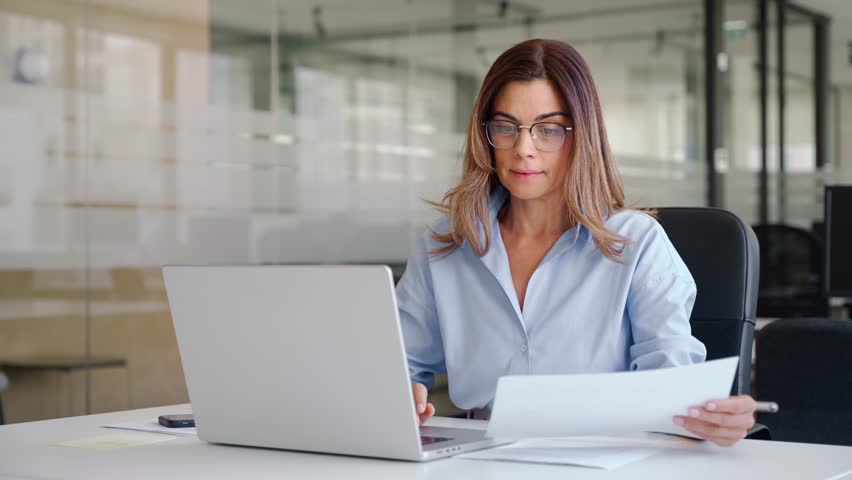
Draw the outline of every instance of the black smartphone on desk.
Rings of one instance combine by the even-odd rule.
[[[171,428],[188,427],[195,427],[194,419],[192,414],[181,414],[179,415],[161,415],[158,420],[160,425]]]

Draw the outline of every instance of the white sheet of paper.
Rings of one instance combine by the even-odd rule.
[[[516,376],[506,376],[499,379],[492,413],[487,430],[488,436],[507,440],[537,437],[563,437],[581,435],[602,435],[650,431],[692,436],[689,432],[673,423],[673,415],[686,415],[688,407],[700,405],[710,400],[725,398],[729,395],[738,361],[736,356],[688,366],[652,370],[595,374]]]
[[[504,446],[477,451],[457,456],[460,458],[483,460],[492,460],[569,465],[605,469],[614,469],[646,458],[660,451],[660,449],[618,445],[618,442],[586,440],[581,437],[567,438],[530,439]]]
[[[107,428],[128,430],[157,433],[178,436],[197,436],[197,432],[195,427],[184,427],[174,428],[164,427],[154,420],[139,420],[120,424],[106,425],[102,425],[103,428]]]

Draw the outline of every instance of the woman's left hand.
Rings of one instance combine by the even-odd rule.
[[[728,447],[745,437],[749,429],[755,424],[754,415],[756,407],[755,401],[749,395],[741,395],[708,402],[700,406],[690,407],[687,416],[674,416],[674,423],[681,426],[692,433],[718,445]]]

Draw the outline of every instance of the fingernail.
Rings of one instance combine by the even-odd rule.
[[[682,426],[684,423],[683,419],[679,417],[674,417],[674,419],[673,420],[676,425]]]
[[[689,416],[697,418],[700,414],[699,410],[694,408],[690,408],[688,411]]]
[[[425,404],[420,403],[420,404],[417,405],[417,409],[418,413],[424,413],[425,409]]]
[[[706,405],[706,409],[709,410],[714,410],[718,407],[717,406],[715,403],[711,402]]]

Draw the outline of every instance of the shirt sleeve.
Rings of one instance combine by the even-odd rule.
[[[408,364],[410,378],[412,383],[422,383],[428,388],[432,388],[435,373],[442,373],[446,371],[442,338],[436,311],[433,286],[428,263],[431,259],[422,242],[417,253],[408,259],[406,270],[396,288],[396,292],[402,331]]]
[[[696,285],[691,275],[662,228],[654,219],[653,227],[641,245],[636,245],[639,250],[638,257],[628,294],[627,307],[633,339],[630,351],[630,370],[652,369],[700,363],[706,359],[706,347],[692,335],[689,320],[696,296]]]

